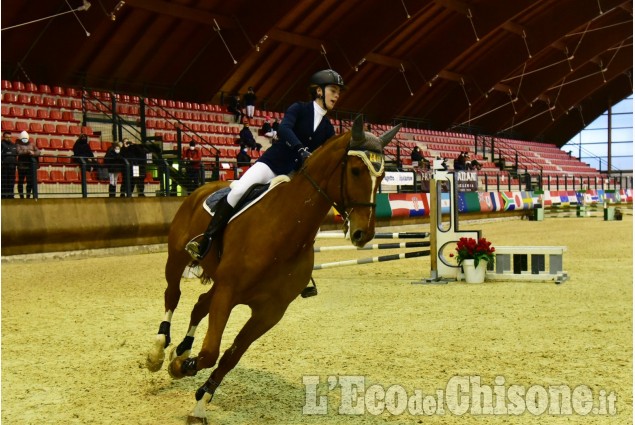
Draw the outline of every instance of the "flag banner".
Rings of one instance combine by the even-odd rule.
[[[389,194],[389,200],[392,217],[415,217],[429,215],[429,211],[425,207],[427,203],[427,199],[424,203],[425,194],[417,193],[412,193],[408,194]]]

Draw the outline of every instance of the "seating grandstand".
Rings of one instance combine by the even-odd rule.
[[[237,141],[241,126],[224,106],[167,99],[147,98],[127,94],[2,80],[1,84],[2,94],[1,126],[3,131],[27,131],[42,153],[37,174],[40,195],[51,196],[77,194],[77,186],[84,184],[100,186],[88,191],[97,196],[107,196],[107,181],[99,181],[96,172],[84,172],[77,163],[71,161],[73,143],[80,134],[87,134],[90,145],[97,158],[102,158],[114,140],[127,137],[152,143],[156,148],[151,161],[164,160],[178,164],[181,159],[179,148],[184,149],[190,141],[196,141],[202,150],[206,182],[212,179],[228,180],[237,179],[244,168],[237,167],[235,158],[239,148]],[[479,174],[479,189],[500,185],[522,187],[524,175],[534,175],[538,186],[553,181],[575,182],[577,178],[581,185],[606,179],[600,172],[551,144],[487,136],[404,127],[386,148],[387,164],[395,170],[413,171],[410,153],[415,146],[419,146],[425,158],[431,160],[438,157],[447,158],[450,164],[462,151],[466,151],[483,166]],[[283,112],[256,109],[255,117],[250,122],[252,131],[257,132],[267,115],[282,120]],[[156,172],[148,171],[145,179],[149,194],[162,189]],[[337,133],[350,128],[352,116],[343,117],[337,114],[333,120]],[[374,132],[379,133],[391,128],[388,124],[370,123]],[[255,134],[264,151],[270,144],[268,138]],[[249,150],[252,159],[259,158],[261,151]]]

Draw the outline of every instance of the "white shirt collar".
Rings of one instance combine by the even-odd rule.
[[[326,115],[327,111],[325,110],[314,100],[313,102],[314,106],[314,131],[316,130],[323,117]]]

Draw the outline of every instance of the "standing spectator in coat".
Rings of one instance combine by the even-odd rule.
[[[139,197],[145,197],[144,190],[145,186],[146,166],[147,161],[146,154],[146,150],[143,146],[140,141],[136,141],[130,144],[127,150],[125,151],[124,156],[129,162],[131,164],[129,177],[130,181],[130,192],[129,196],[132,196],[132,192],[136,189]]]
[[[87,171],[97,171],[98,163],[90,146],[88,142],[88,138],[86,134],[81,134],[74,144],[73,149],[73,161],[81,165],[82,159],[83,159],[87,165]]]
[[[254,91],[254,88],[250,86],[247,91],[243,96],[243,103],[245,106],[246,111],[246,115],[248,119],[253,119],[255,110],[255,105],[257,97]]]
[[[1,150],[1,197],[4,199],[14,199],[14,190],[17,165],[17,158],[18,156],[17,147],[11,139],[11,132],[5,131],[3,134]]]
[[[26,194],[27,200],[31,196],[35,182],[36,176],[36,172],[38,165],[38,158],[40,154],[39,150],[35,145],[29,141],[30,137],[26,131],[21,131],[19,139],[16,144],[17,145],[18,163],[18,191],[20,198],[24,198],[24,191],[23,184],[26,179]]]
[[[122,148],[122,142],[115,142],[107,151],[104,157],[104,163],[107,168],[109,176],[109,197],[116,197],[116,187],[119,175],[125,170],[125,163],[124,158],[121,152]],[[122,197],[124,193],[122,190]]]
[[[188,149],[184,153],[184,159],[186,170],[188,177],[189,181],[188,188],[187,188],[190,193],[196,189],[200,184],[200,176],[202,153],[200,149],[198,149],[195,142],[191,141]]]

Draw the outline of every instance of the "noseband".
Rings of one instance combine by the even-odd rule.
[[[346,167],[349,156],[356,156],[360,158],[367,167],[372,179],[381,176],[384,171],[384,161],[383,154],[371,151],[351,150],[347,150],[345,155],[342,159],[341,163],[340,186],[340,197],[342,201],[341,205],[331,199],[328,195],[315,181],[306,171],[305,165],[300,169],[300,173],[309,181],[319,194],[320,194],[331,204],[344,220],[346,228],[348,227],[349,217],[349,210],[356,206],[376,208],[376,202],[356,202],[348,200],[344,189],[346,181]]]

